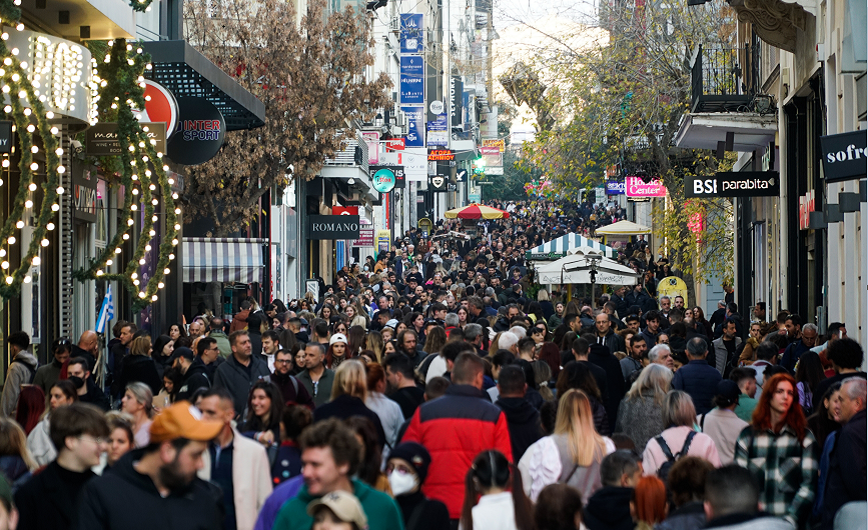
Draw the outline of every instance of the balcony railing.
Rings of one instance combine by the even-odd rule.
[[[693,59],[691,75],[692,101],[692,112],[754,112],[754,99],[760,92],[760,50],[758,45],[745,44],[743,48],[705,47],[700,45]]]

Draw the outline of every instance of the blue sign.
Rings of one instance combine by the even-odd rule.
[[[445,113],[437,116],[437,118],[435,121],[427,122],[427,126],[429,131],[447,131],[447,116]]]
[[[624,181],[619,181],[609,180],[606,186],[607,190],[607,194],[612,195],[625,194],[626,185]]]
[[[400,54],[419,54],[423,52],[423,14],[400,14]]]
[[[425,124],[426,110],[424,106],[402,106],[401,109],[405,114],[408,122],[408,130],[405,139],[405,147],[425,147]]]
[[[420,104],[424,105],[424,74],[425,66],[424,59],[420,56],[402,56],[400,59],[400,78],[401,104]]]

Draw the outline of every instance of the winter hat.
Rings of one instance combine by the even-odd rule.
[[[403,442],[393,449],[389,455],[389,459],[397,458],[405,461],[413,467],[419,477],[420,484],[425,481],[431,461],[431,456],[427,449],[423,446],[414,442]]]

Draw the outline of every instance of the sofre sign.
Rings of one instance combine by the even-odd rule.
[[[313,215],[309,217],[309,239],[314,240],[344,240],[349,239],[354,240],[359,238],[360,232],[360,217],[357,215]]]
[[[868,137],[865,130],[820,137],[825,181],[832,182],[863,178],[866,174],[866,159],[868,159]]]
[[[706,178],[700,177],[686,177],[684,184],[685,198],[730,197],[767,197],[778,196],[780,192],[779,172],[773,171],[765,172],[726,172],[718,173],[713,177]]]

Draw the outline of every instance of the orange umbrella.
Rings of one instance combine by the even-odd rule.
[[[445,212],[445,217],[449,219],[459,218],[462,219],[504,219],[509,218],[509,213],[498,209],[474,203],[465,207],[453,209]]]

